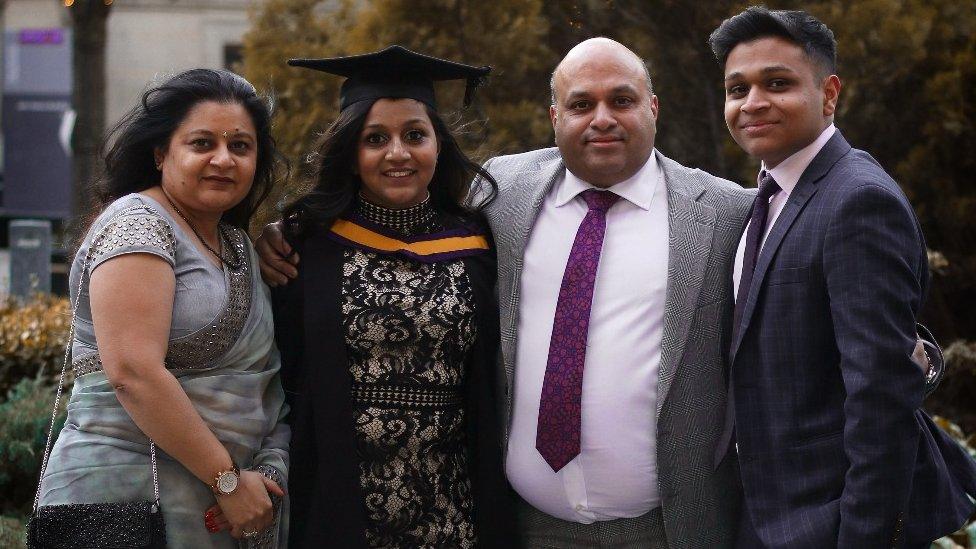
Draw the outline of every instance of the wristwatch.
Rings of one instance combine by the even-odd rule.
[[[220,496],[225,496],[233,494],[238,487],[240,478],[240,472],[238,466],[232,463],[232,468],[216,473],[211,487],[215,495]]]

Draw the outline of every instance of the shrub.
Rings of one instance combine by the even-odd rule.
[[[976,547],[976,516],[971,520],[966,525],[953,535],[938,540],[932,547],[945,548],[971,548]],[[967,436],[958,425],[942,417],[934,416],[933,419],[937,425],[952,436],[970,455],[976,458],[976,433]]]
[[[39,294],[23,304],[13,300],[0,301],[0,395],[4,394],[22,379],[41,377],[56,380],[61,369],[71,315],[68,301],[63,298]]]
[[[23,379],[8,393],[6,402],[0,404],[0,495],[0,515],[26,516],[30,513],[34,498],[48,429],[50,423],[55,389],[49,384],[33,379]],[[55,427],[55,439],[65,422],[67,397],[66,393],[62,399]]]
[[[18,517],[14,517],[0,516],[0,547],[7,548],[24,547],[25,531],[25,523]]]
[[[976,342],[961,340],[954,342],[944,349],[945,358],[948,369],[945,377],[937,390],[925,401],[925,407],[931,414],[949,418],[965,432],[976,435],[976,377]]]

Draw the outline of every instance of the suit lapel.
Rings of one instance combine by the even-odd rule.
[[[512,335],[508,338],[503,337],[502,344],[509,348],[504,350],[503,356],[511,358],[504,363],[507,386],[511,396],[514,380],[514,359],[517,342],[516,326],[518,318],[520,283],[524,262],[524,253],[532,228],[546,197],[559,177],[564,173],[565,168],[560,155],[556,154],[551,158],[540,161],[536,170],[524,172],[515,176],[519,179],[510,195],[505,213],[501,217],[512,223],[508,255],[512,267],[510,285],[511,291],[509,317],[506,324],[502,329]]]
[[[741,319],[741,326],[731,348],[730,362],[732,364],[753,315],[765,277],[780,245],[803,209],[818,189],[817,183],[825,176],[837,161],[852,148],[837,129],[834,136],[828,141],[803,173],[768,235],[758,257],[755,271]]]
[[[529,235],[542,206],[543,202],[556,181],[564,172],[564,165],[559,155],[555,157],[538,163],[537,171],[524,172],[519,177],[525,181],[518,185],[509,204],[511,209],[505,218],[512,220],[513,226],[512,253],[513,257],[520,258],[518,265],[520,274],[521,268],[521,262]]]
[[[704,277],[715,226],[715,209],[698,201],[706,191],[704,183],[687,170],[655,151],[666,185],[668,206],[669,246],[668,271],[661,356],[658,379],[657,412],[661,411],[674,378],[689,335]]]

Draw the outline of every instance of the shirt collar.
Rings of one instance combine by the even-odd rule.
[[[649,210],[659,180],[656,156],[656,151],[652,151],[651,155],[642,167],[631,177],[619,183],[613,185],[607,189],[644,210]],[[556,191],[555,207],[561,207],[569,202],[582,192],[596,187],[584,181],[567,169],[563,180]]]
[[[774,168],[767,170],[785,194],[789,195],[795,187],[803,173],[823,147],[836,131],[835,125],[831,123],[813,142],[785,159]],[[766,169],[764,162],[761,169]]]

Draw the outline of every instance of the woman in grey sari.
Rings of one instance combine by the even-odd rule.
[[[283,496],[287,473],[289,431],[281,420],[285,411],[267,287],[261,282],[254,254],[245,230],[253,212],[268,193],[277,163],[268,107],[246,80],[227,71],[196,69],[179,74],[145,94],[141,103],[116,126],[114,143],[105,160],[105,177],[99,189],[103,207],[76,254],[70,276],[71,299],[76,306],[71,365],[77,378],[68,405],[68,420],[52,451],[40,490],[40,505],[140,501],[153,496],[155,471],[169,547],[235,547],[242,539],[250,548],[284,545],[287,500]],[[155,444],[153,469],[150,440]]]

